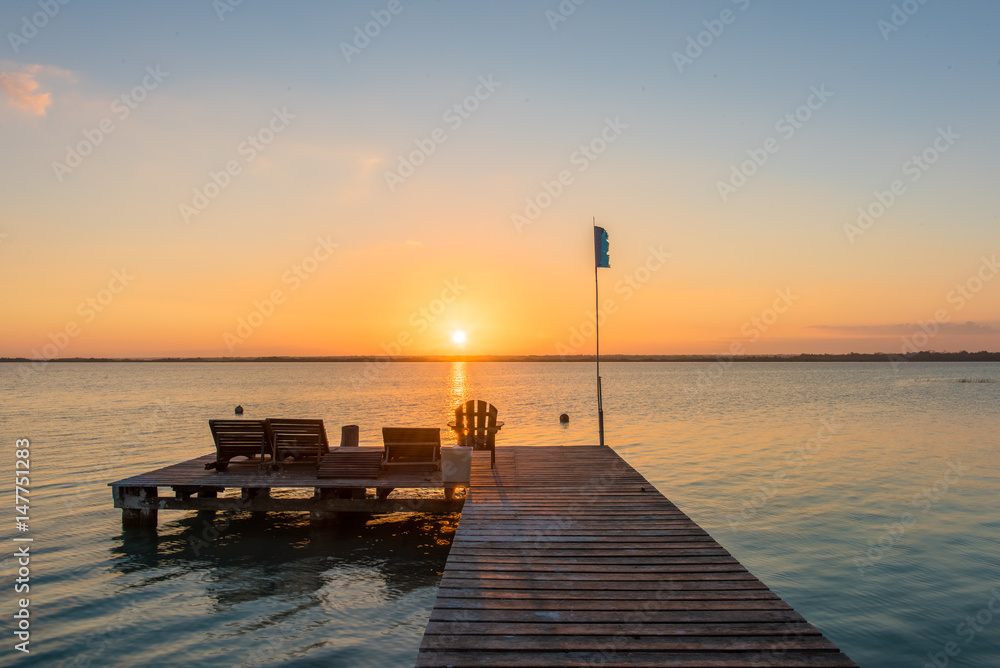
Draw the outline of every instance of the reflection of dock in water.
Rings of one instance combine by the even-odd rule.
[[[332,585],[339,590],[364,583],[379,587],[382,596],[391,599],[419,589],[438,585],[458,517],[413,515],[392,515],[369,523],[361,530],[356,526],[311,527],[307,519],[295,514],[275,514],[260,518],[247,513],[226,517],[224,513],[197,513],[162,523],[157,532],[127,527],[109,557],[115,573],[154,580],[161,578],[165,569],[177,569],[179,578],[185,572],[204,573],[204,590],[217,607],[227,608],[278,595],[288,600],[313,600]],[[350,608],[350,599],[339,593],[335,605]]]
[[[497,450],[497,468],[490,471],[487,453],[475,453],[470,490],[420,649],[417,666],[812,666],[847,667],[855,664],[607,446],[507,447]]]

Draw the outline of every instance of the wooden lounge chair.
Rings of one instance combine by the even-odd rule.
[[[304,459],[311,459],[318,463],[330,448],[325,428],[322,419],[266,419],[265,428],[274,463],[279,466],[289,457],[296,461]]]
[[[397,467],[412,467],[418,470],[437,470],[440,466],[440,451],[441,441],[439,428],[393,428],[387,427],[383,429],[384,453],[383,466],[388,468]]]
[[[472,447],[477,450],[491,450],[491,469],[495,467],[495,442],[496,434],[505,423],[497,421],[498,411],[496,407],[484,401],[470,400],[455,407],[455,420],[447,424],[455,431],[457,438],[457,444],[461,446]]]
[[[243,456],[250,460],[260,456],[259,463],[263,463],[266,456],[270,456],[271,452],[265,432],[265,420],[246,420],[216,419],[209,421],[210,430],[214,439],[217,451],[216,461],[205,464],[205,470],[215,469],[222,472],[227,470],[230,459],[239,456]]]
[[[377,479],[385,452],[371,447],[334,447],[323,458],[317,470],[317,478],[332,478],[347,479],[351,478],[364,479]]]

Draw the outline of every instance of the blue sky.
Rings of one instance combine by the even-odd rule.
[[[244,2],[221,14],[212,2],[69,2],[15,50],[9,37],[41,10],[38,2],[8,2],[2,8],[0,144],[3,148],[0,279],[17,289],[4,309],[14,327],[0,354],[27,355],[75,316],[77,303],[101,289],[113,267],[129,265],[143,276],[61,354],[366,354],[406,327],[407,317],[457,274],[473,287],[408,353],[448,352],[446,328],[470,329],[469,351],[486,353],[553,353],[590,308],[588,226],[594,216],[611,231],[613,263],[606,290],[645,261],[651,247],[666,247],[672,259],[605,327],[610,352],[717,352],[739,338],[743,323],[769,305],[776,290],[792,286],[804,296],[749,352],[896,351],[913,327],[948,305],[947,295],[1000,247],[994,158],[998,152],[999,6],[986,2],[562,2],[405,2],[343,2]],[[338,240],[338,257],[236,350],[226,351],[222,337],[324,233]],[[982,326],[932,337],[925,349],[996,348],[1000,282],[988,282],[950,319]],[[242,170],[206,209],[186,221],[178,208],[232,159]],[[115,125],[89,157],[60,180],[53,165],[106,118]],[[439,127],[447,136],[404,183],[390,189],[385,175]],[[573,180],[531,224],[519,229],[511,220],[564,169]],[[898,179],[906,189],[875,224],[854,237],[844,229]],[[293,117],[250,165],[238,148],[266,126],[277,108]],[[904,163],[949,129],[954,140],[914,182],[903,173]],[[110,105],[142,82],[150,67],[167,74],[123,120]],[[625,129],[581,172],[571,158],[580,146],[596,140],[609,121]],[[719,186],[770,139],[778,148],[725,199]],[[448,127],[444,114],[476,91],[482,78],[498,83],[458,127]],[[799,109],[817,89],[831,93],[789,137],[776,130],[775,122]],[[342,47],[372,20],[372,12],[392,19],[348,62]],[[675,53],[685,53],[689,38],[706,44],[679,72]],[[893,32],[882,28],[905,7],[913,13]],[[576,7],[564,22],[551,21],[561,7]]]

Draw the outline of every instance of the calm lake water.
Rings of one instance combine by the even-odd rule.
[[[304,514],[218,516],[212,525],[194,513],[161,510],[158,533],[123,532],[107,482],[214,451],[207,420],[231,415],[239,402],[249,417],[320,417],[336,442],[341,424],[359,424],[362,444],[379,444],[381,426],[446,426],[451,406],[466,398],[485,398],[498,406],[505,424],[496,445],[590,444],[596,442],[594,365],[578,363],[392,363],[383,368],[351,363],[201,364],[51,363],[23,383],[12,364],[0,364],[0,429],[5,467],[12,472],[16,437],[31,439],[31,517],[28,535],[14,531],[12,477],[2,491],[9,517],[2,523],[5,635],[0,666],[408,666],[414,661],[458,517],[384,516],[360,528],[312,530]],[[763,580],[863,667],[922,667],[934,656],[952,666],[1000,667],[1000,364],[777,364],[604,363],[607,442]],[[13,651],[14,536],[31,536],[31,655]],[[572,416],[568,426],[557,422],[562,411]]]

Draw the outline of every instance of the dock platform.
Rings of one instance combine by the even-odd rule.
[[[475,452],[471,485],[418,656],[417,666],[659,666],[712,667],[769,666],[848,667],[857,665],[750,572],[607,446],[497,447],[497,468],[490,470],[488,454]]]
[[[365,490],[416,489],[446,489],[466,486],[460,483],[444,485],[440,471],[379,471],[370,477],[330,477],[314,462],[291,462],[283,464],[281,471],[264,471],[253,461],[233,460],[226,472],[206,470],[204,464],[215,461],[215,454],[207,455],[110,483],[115,507],[123,510],[123,524],[155,526],[159,510],[216,510],[266,512],[310,511],[319,522],[330,518],[329,513],[357,512],[366,513],[412,512],[445,513],[460,512],[464,499],[408,497],[386,498],[366,498]],[[278,489],[310,489],[314,493],[310,497],[274,498],[271,491]],[[239,498],[220,496],[226,489],[240,489]],[[383,448],[353,447],[352,452],[381,452]],[[170,496],[161,496],[160,491],[166,491]]]

